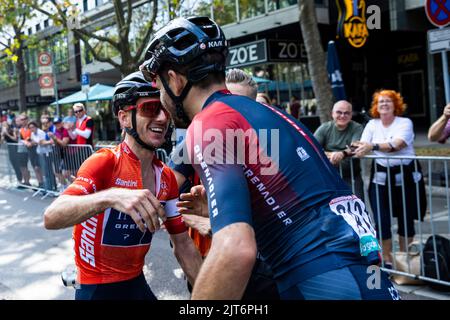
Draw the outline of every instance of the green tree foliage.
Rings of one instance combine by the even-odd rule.
[[[122,75],[126,75],[137,70],[142,60],[144,51],[154,30],[156,22],[158,10],[158,0],[152,0],[146,1],[142,6],[146,6],[146,18],[138,24],[139,30],[131,30],[132,26],[133,16],[137,8],[133,8],[133,0],[124,1],[116,0],[111,1],[113,8],[113,19],[109,25],[100,27],[95,27],[95,21],[89,21],[86,16],[81,14],[73,1],[62,1],[52,0],[48,1],[36,0],[32,0],[32,7],[50,17],[56,25],[60,25],[66,28],[72,32],[77,40],[82,40],[86,48],[92,56],[97,61],[109,63],[120,71]],[[48,3],[52,5],[50,11],[44,8],[44,3]],[[118,55],[122,58],[118,62],[112,58]]]
[[[236,21],[236,8],[234,0],[213,0],[211,4],[211,0],[202,0],[199,4],[196,10],[196,14],[199,15],[211,17],[211,5],[212,5],[214,9],[213,13],[215,21],[220,25],[225,25]]]
[[[0,49],[15,66],[16,70],[19,98],[19,111],[22,112],[26,110],[26,81],[24,55],[24,50],[26,46],[32,44],[28,36],[24,34],[25,23],[34,16],[28,0],[0,0]],[[3,65],[7,65],[4,61]]]

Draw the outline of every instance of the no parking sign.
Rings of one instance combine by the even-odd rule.
[[[434,25],[438,27],[444,27],[450,23],[450,0],[426,0],[425,7],[426,14],[430,22]]]

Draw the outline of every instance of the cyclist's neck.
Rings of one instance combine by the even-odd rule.
[[[126,134],[124,141],[137,158],[141,161],[143,167],[144,166],[150,166],[153,161],[154,156],[154,152],[144,148],[137,143],[130,135]]]

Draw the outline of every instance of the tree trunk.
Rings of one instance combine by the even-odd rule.
[[[315,9],[314,0],[298,0],[300,15],[300,25],[308,59],[308,66],[311,77],[312,85],[317,102],[317,108],[320,119],[322,123],[331,120],[331,111],[334,99],[326,67],[326,58],[325,53],[322,47]]]
[[[19,99],[18,98],[19,106],[18,104],[19,109],[19,113],[25,112],[26,110],[26,76],[24,60],[23,53],[22,43],[21,43],[19,48],[16,53],[18,58],[16,65],[17,71],[17,75],[18,79],[17,80]]]

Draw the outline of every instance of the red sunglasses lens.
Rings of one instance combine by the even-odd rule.
[[[146,117],[156,117],[160,112],[162,108],[160,101],[149,101],[142,103],[137,106],[138,112],[141,116]]]

